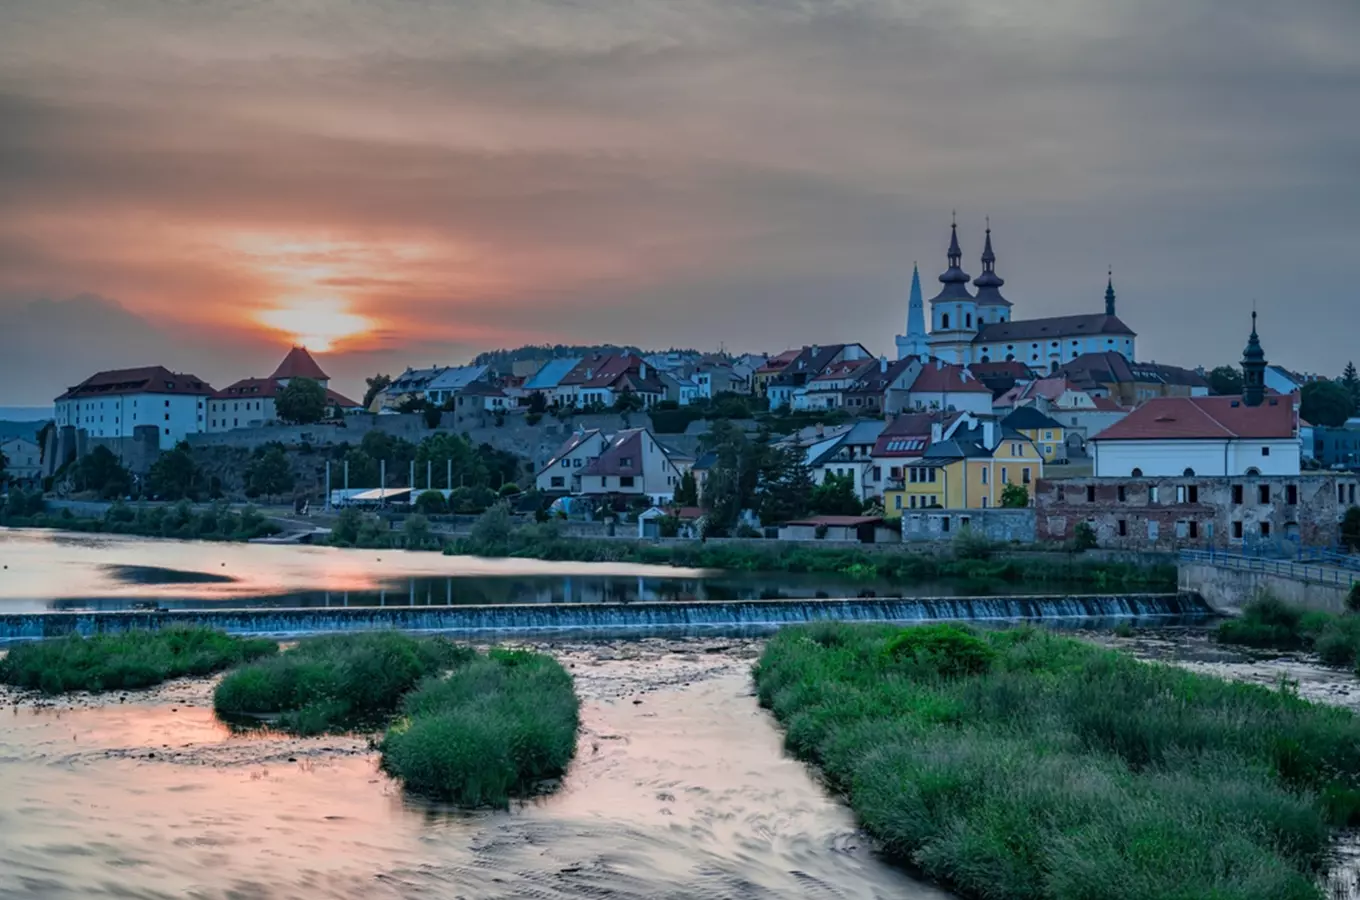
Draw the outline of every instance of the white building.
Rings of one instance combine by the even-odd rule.
[[[171,372],[162,366],[100,372],[69,389],[55,400],[55,425],[73,426],[99,438],[132,438],[138,426],[154,426],[158,429],[161,449],[171,448],[190,434],[206,431],[208,401],[214,391],[207,383],[191,374]]]
[[[36,442],[20,437],[0,440],[0,453],[5,459],[4,474],[12,481],[25,482],[34,481],[41,475],[41,449]]]
[[[472,385],[489,384],[490,367],[485,365],[453,367],[442,369],[425,385],[423,391],[427,401],[437,406],[441,406]]]
[[[599,429],[574,432],[537,474],[536,487],[541,492],[559,494],[580,493],[580,476],[583,469],[601,456],[607,443],[606,438]]]
[[[993,407],[992,392],[970,372],[966,366],[945,363],[939,358],[926,363],[919,371],[906,392],[906,401],[901,410],[908,411],[951,411],[968,412],[983,416],[991,414]]]
[[[685,473],[693,463],[692,459],[672,451],[657,441],[648,429],[629,429],[618,433],[610,440],[598,458],[580,470],[580,492],[585,495],[606,496],[620,495],[644,497],[655,503],[664,503],[671,500]]]
[[[273,424],[278,420],[276,402],[279,395],[293,379],[305,378],[317,382],[326,390],[326,410],[338,409],[344,412],[360,409],[359,404],[329,388],[329,377],[305,348],[294,346],[269,378],[250,378],[242,379],[215,393],[208,403],[207,432],[216,433],[242,428],[252,428]]]
[[[1150,400],[1090,440],[1096,477],[1165,477],[1269,475],[1298,475],[1301,467],[1301,448],[1297,410],[1291,397],[1270,396],[1254,407],[1241,396],[1167,397]]]

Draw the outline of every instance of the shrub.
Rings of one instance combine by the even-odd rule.
[[[419,494],[414,505],[415,512],[425,515],[442,515],[448,513],[448,504],[443,493],[439,491],[428,490]]]
[[[500,487],[499,495],[504,498],[516,496],[522,492],[519,486],[513,482],[507,482]]]
[[[980,674],[988,671],[996,654],[987,643],[969,630],[946,624],[940,624],[905,629],[888,640],[885,649],[887,655],[897,661],[910,660],[920,663],[946,677]]]
[[[1348,610],[1352,612],[1360,612],[1360,580],[1352,583],[1345,602]]]
[[[480,516],[471,528],[469,539],[476,546],[486,551],[504,547],[511,535],[513,524],[508,504],[497,503]]]
[[[1075,525],[1073,543],[1074,549],[1079,552],[1097,548],[1098,542],[1094,528],[1088,522],[1081,522]]]
[[[159,631],[139,631],[83,637],[76,635],[16,645],[0,663],[0,682],[53,694],[78,691],[100,692],[150,687],[176,677],[207,674],[276,653],[278,644],[270,640],[237,638],[206,628],[170,628]]]
[[[395,711],[403,695],[425,677],[466,663],[475,653],[441,638],[416,639],[393,631],[320,637],[303,640],[292,650],[242,668],[225,677],[214,692],[214,710],[225,718],[276,716],[277,726],[302,735],[378,727]]]
[[[964,527],[958,532],[953,540],[952,549],[954,557],[961,560],[987,560],[991,558],[995,550],[995,544],[985,536],[975,531],[970,527]]]
[[[406,549],[424,549],[437,541],[430,528],[429,520],[424,516],[417,513],[408,516],[403,524],[403,541]]]
[[[1261,648],[1289,650],[1303,649],[1308,642],[1300,627],[1303,617],[1303,611],[1287,604],[1272,595],[1264,595],[1245,606],[1241,617],[1221,623],[1216,634],[1219,642]]]
[[[402,702],[402,717],[389,728],[381,743],[382,767],[414,792],[470,806],[506,806],[511,796],[529,793],[543,780],[560,776],[574,754],[579,723],[579,706],[569,674],[552,657],[523,651],[511,652],[494,650],[441,678],[428,679]]]

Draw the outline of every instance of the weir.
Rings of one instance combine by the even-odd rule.
[[[464,637],[531,636],[588,637],[700,634],[751,634],[793,624],[827,620],[907,623],[933,621],[996,622],[1203,619],[1214,614],[1196,593],[1070,596],[1048,595],[993,597],[886,598],[677,602],[537,604],[465,606],[407,606],[269,609],[72,611],[0,614],[0,641],[36,639],[76,633],[83,635],[180,626],[206,626],[235,634],[280,636],[387,629],[444,633]]]

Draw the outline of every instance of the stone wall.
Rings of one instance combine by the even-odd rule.
[[[160,454],[160,431],[155,425],[136,426],[132,437],[92,437],[87,430],[67,425],[54,428],[49,432],[43,452],[42,477],[51,477],[64,466],[90,453],[97,447],[104,447],[114,454],[126,468],[138,475],[145,475]]]
[[[931,510],[902,511],[902,539],[906,542],[950,541],[966,526],[974,534],[997,542],[1030,544],[1036,541],[1036,516],[1034,508],[1024,509]]]
[[[1349,587],[1336,584],[1321,584],[1265,572],[1243,570],[1203,563],[1185,563],[1179,567],[1179,582],[1182,590],[1196,592],[1216,614],[1239,615],[1243,606],[1264,594],[1269,594],[1287,603],[1311,610],[1339,613],[1345,612]]]
[[[1357,477],[1349,474],[1307,473],[1297,476],[1134,478],[1041,479],[1034,490],[1038,541],[1064,542],[1073,538],[1078,523],[1086,522],[1094,529],[1099,546],[1145,551],[1170,551],[1181,548],[1226,549],[1238,548],[1283,549],[1298,545],[1331,547],[1338,543],[1340,521],[1347,508],[1358,500]]]

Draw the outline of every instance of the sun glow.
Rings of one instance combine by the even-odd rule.
[[[256,315],[259,322],[273,329],[285,333],[293,343],[305,346],[314,351],[325,352],[332,350],[336,343],[368,331],[373,326],[369,319],[349,311],[345,303],[337,298],[298,298],[281,301],[277,308],[262,311]]]

